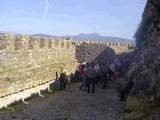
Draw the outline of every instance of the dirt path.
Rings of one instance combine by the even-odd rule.
[[[117,93],[113,86],[113,83],[109,83],[109,86],[105,90],[97,87],[96,89],[96,93],[94,94],[91,93],[89,94],[83,91],[80,91],[79,88],[80,83],[75,83],[69,86],[68,86],[66,90],[65,91],[61,91],[54,94],[49,95],[47,94],[44,98],[38,97],[29,100],[28,99],[29,105],[20,104],[17,106],[20,110],[14,113],[10,112],[0,112],[0,120],[120,120],[120,118],[122,114],[122,104],[120,101]]]

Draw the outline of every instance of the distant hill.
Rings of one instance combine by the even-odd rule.
[[[131,41],[135,42],[132,40],[131,40],[123,38],[115,37],[106,36],[102,36],[96,33],[91,33],[93,34],[80,34],[77,36],[70,36],[75,40],[86,40],[101,41],[110,41],[123,42],[121,41],[128,42],[133,42]]]
[[[0,32],[0,36],[5,35],[5,33]]]
[[[100,41],[107,40],[119,40],[124,41],[122,40],[127,40],[129,39],[115,37],[103,36],[96,33],[91,33],[93,34],[80,34],[77,36],[73,36],[72,35],[73,39],[80,40],[96,40]]]
[[[56,37],[52,35],[40,34],[33,34],[29,36],[44,38],[56,38]]]
[[[28,35],[33,37],[48,38],[72,38],[73,40],[80,41],[90,40],[95,41],[101,41],[106,42],[104,41],[113,42],[120,42],[131,43],[135,44],[135,41],[133,40],[122,38],[118,37],[104,36],[97,34],[99,33],[85,34],[81,33],[81,34],[73,36],[56,36],[44,34],[34,34]],[[0,35],[4,35],[5,33],[0,32]],[[18,34],[14,34],[18,36],[20,35]]]

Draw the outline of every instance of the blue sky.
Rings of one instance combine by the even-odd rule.
[[[132,39],[135,31],[136,31],[137,27],[141,20],[142,13],[145,6],[146,0],[1,0],[0,9],[0,31],[5,32],[11,32],[29,34],[41,33],[45,34],[58,35],[76,35],[80,33],[98,33],[105,36],[113,36],[127,38]]]

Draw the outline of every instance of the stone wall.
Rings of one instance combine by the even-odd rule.
[[[101,62],[112,61],[116,54],[132,51],[134,49],[128,49],[134,46],[123,43],[119,44],[115,43],[110,43],[92,42],[88,41],[84,42],[78,42],[67,40],[57,39],[39,38],[21,35],[15,36],[11,34],[7,34],[0,37],[0,108],[8,105],[16,101],[22,100],[23,101],[34,93],[39,93],[41,96],[40,91],[48,88],[49,90],[49,85],[54,82],[56,72],[60,72],[60,68],[64,68],[70,73],[74,73],[77,63],[77,58],[79,63],[84,60],[90,62]]]
[[[34,38],[26,36],[24,36],[4,35],[6,36],[1,36],[0,41],[0,98],[2,98],[3,98],[12,94],[15,94],[21,91],[23,91],[42,85],[51,81],[56,78],[55,77],[55,73],[60,71],[61,68],[65,68],[69,73],[74,72],[74,71],[76,67],[77,61],[75,58],[75,45],[71,42],[73,41],[63,40],[46,39],[38,38]],[[0,100],[1,103],[1,99]]]
[[[130,52],[134,50],[134,44],[125,43],[107,42],[95,42],[89,41],[86,41],[82,42],[76,43],[76,57],[79,62],[84,62],[82,61],[91,62],[110,62],[114,59],[116,55],[118,55]]]

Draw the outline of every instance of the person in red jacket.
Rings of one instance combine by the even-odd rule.
[[[79,69],[79,75],[81,82],[84,74],[84,65],[82,64],[80,64]]]
[[[87,65],[83,63],[81,71],[82,85],[81,83],[80,89],[86,90],[87,80],[86,75],[87,69]]]

